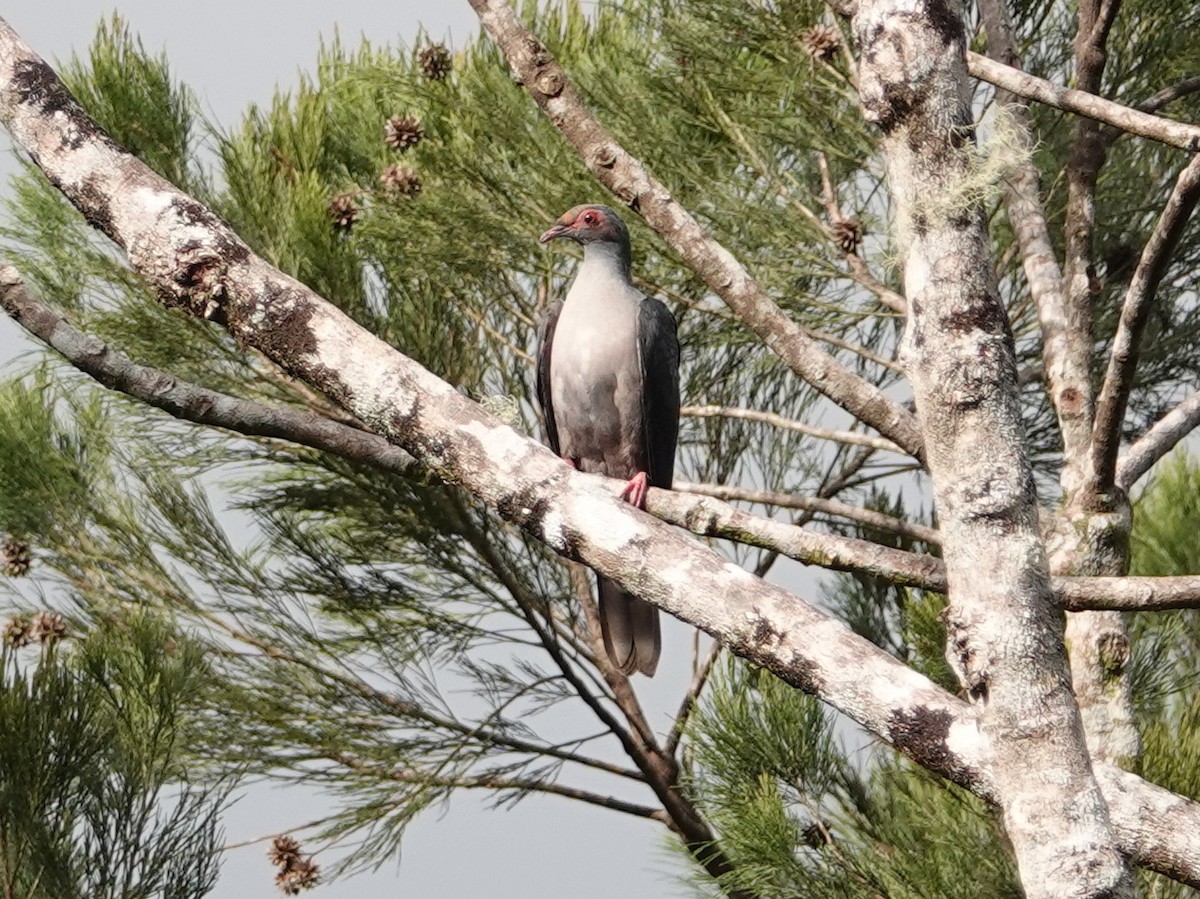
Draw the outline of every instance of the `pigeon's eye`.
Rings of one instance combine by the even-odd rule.
[[[597,221],[597,217],[593,212],[588,212],[583,215],[583,222],[587,225],[595,225]]]

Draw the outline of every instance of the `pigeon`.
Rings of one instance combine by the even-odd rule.
[[[581,205],[568,210],[540,238],[541,244],[563,237],[582,245],[584,258],[565,298],[551,305],[540,327],[537,354],[536,394],[544,416],[547,443],[555,452],[579,470],[628,480],[620,497],[643,509],[648,486],[671,489],[679,424],[679,347],[674,318],[662,301],[646,296],[632,283],[630,233],[614,209],[603,205]],[[658,609],[598,574],[599,617],[605,650],[614,667],[626,675],[636,672],[652,676],[662,651]]]

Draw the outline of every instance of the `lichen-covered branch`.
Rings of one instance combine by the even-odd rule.
[[[964,58],[966,37],[960,5],[939,0],[861,0],[852,21],[860,55],[859,84],[864,114],[880,127],[910,310],[900,358],[907,366],[922,427],[950,589],[946,615],[948,655],[992,744],[997,798],[1028,897],[1133,898],[1132,878],[1109,823],[1107,807],[1094,777],[1068,673],[1061,620],[1052,603],[1047,563],[1038,527],[1037,503],[1017,398],[1015,353],[1011,332],[993,280],[983,205],[961,190],[972,174],[974,132]]]
[[[1063,441],[1062,485],[1067,494],[1077,490],[1083,481],[1087,450],[1091,439],[1093,404],[1090,364],[1092,340],[1087,321],[1080,321],[1068,303],[1062,271],[1056,256],[1041,196],[1040,175],[1031,157],[1035,142],[1028,109],[1016,102],[1008,91],[998,90],[997,101],[1006,111],[1021,158],[1004,184],[1005,208],[1019,246],[1028,285],[1037,309],[1042,332],[1043,371]],[[1019,66],[1017,46],[1006,0],[979,0],[980,15],[987,36],[989,56],[1010,66]]]
[[[159,369],[136,364],[101,341],[78,330],[60,314],[31,296],[15,267],[0,264],[0,306],[27,331],[60,353],[69,363],[101,384],[189,422],[227,429],[246,436],[276,438],[378,466],[389,471],[416,477],[422,468],[410,454],[375,435],[307,411],[231,396],[183,381]]]

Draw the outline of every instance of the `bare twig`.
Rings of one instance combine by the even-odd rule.
[[[1149,114],[1081,90],[1064,88],[973,52],[967,51],[968,69],[973,76],[1022,97],[1115,126],[1127,132],[1193,152],[1200,151],[1200,127]]]
[[[1116,485],[1127,492],[1157,462],[1200,424],[1200,390],[1193,393],[1160,419],[1127,449],[1117,464],[1115,480]]]
[[[904,453],[902,449],[890,441],[870,435],[852,431],[816,427],[778,414],[765,411],[734,407],[712,405],[698,406],[689,405],[681,408],[680,413],[686,417],[707,418],[718,417],[754,421],[812,436],[818,438],[895,453]]]
[[[743,488],[739,486],[683,482],[674,482],[672,489],[678,492],[708,496],[727,501],[741,501],[783,508],[799,509],[811,513],[821,513],[857,522],[873,528],[935,545],[940,545],[940,535],[935,529],[841,501],[814,496]]]
[[[627,153],[589,111],[548,49],[524,26],[506,0],[470,0],[483,26],[505,55],[516,78],[574,148],[597,179],[644,218],[698,275],[803,379],[833,401],[914,456],[922,456],[922,438],[913,415],[873,385],[851,372],[818,346],[774,302],[726,248],[718,242],[653,178],[642,163]]]
[[[352,770],[386,780],[419,786],[428,785],[448,788],[481,789],[497,792],[534,792],[560,796],[668,824],[666,813],[661,809],[633,803],[610,796],[535,778],[506,776],[493,774],[473,775],[441,775],[433,773],[394,768],[365,761],[346,753],[331,753],[328,759]]]
[[[687,691],[674,718],[671,730],[664,744],[664,752],[668,755],[674,757],[692,712],[699,697],[707,682],[712,671],[724,648],[719,642],[714,642],[705,658],[695,670]]]
[[[1158,286],[1169,265],[1172,254],[1200,197],[1200,156],[1195,156],[1181,172],[1153,231],[1144,248],[1126,293],[1105,376],[1100,393],[1092,444],[1092,475],[1096,489],[1102,490],[1113,483],[1122,425],[1137,366],[1141,339]]]

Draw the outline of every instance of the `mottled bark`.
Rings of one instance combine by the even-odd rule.
[[[993,282],[985,220],[981,204],[961,188],[973,176],[973,132],[964,55],[965,36],[960,7],[942,0],[864,0],[852,18],[860,55],[859,81],[864,113],[880,127],[904,268],[909,314],[901,355],[912,381],[938,513],[950,592],[947,612],[948,656],[973,703],[993,747],[995,788],[1026,893],[1029,897],[1132,897],[1131,874],[1117,847],[1105,803],[1093,775],[1068,674],[1060,618],[1052,606],[1049,574],[1038,528],[1036,499],[1018,407],[1013,339]]]

